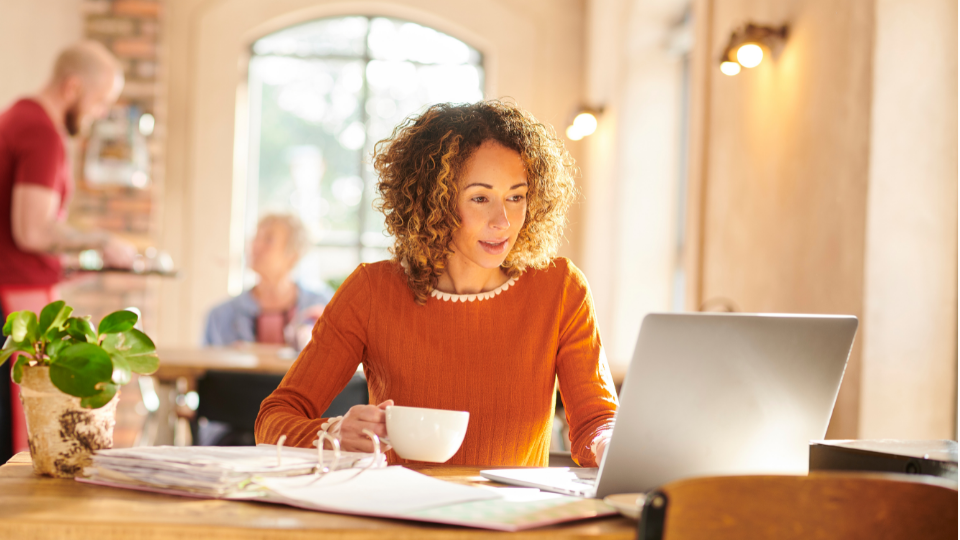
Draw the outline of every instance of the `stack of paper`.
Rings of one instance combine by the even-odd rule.
[[[324,467],[333,471],[318,475],[318,454],[316,450],[283,447],[279,463],[276,446],[263,445],[254,447],[146,447],[97,451],[80,482],[193,497],[239,500],[253,500],[319,511],[450,524],[506,531],[513,531],[612,514],[616,511],[600,501],[545,493],[532,489],[478,487],[447,482],[399,466],[381,467],[372,454],[343,452],[335,465],[333,451],[323,451]]]
[[[284,447],[278,457],[277,446],[261,445],[254,447],[179,447],[165,446],[102,450],[93,455],[91,466],[85,468],[84,473],[89,481],[139,489],[216,498],[252,498],[247,486],[253,478],[304,475],[312,473],[318,466],[318,454],[316,450]],[[324,451],[324,466],[337,470],[369,465],[374,458],[371,454],[342,452],[339,460],[335,460],[332,451]]]

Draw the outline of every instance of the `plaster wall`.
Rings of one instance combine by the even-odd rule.
[[[956,438],[957,340],[957,25],[957,3],[933,0],[879,0],[876,4],[876,36],[874,57],[871,147],[866,240],[866,258],[860,436],[866,438],[931,439]]]
[[[700,141],[699,184],[699,265],[688,273],[700,282],[693,305],[725,305],[738,311],[843,314],[863,315],[863,286],[870,138],[874,10],[871,2],[719,0],[699,3],[699,15],[710,21],[701,37],[710,48],[700,51],[708,57],[701,65],[706,114],[699,119],[704,140]],[[716,63],[733,29],[749,21],[762,24],[789,24],[790,35],[779,58],[766,58],[761,65],[731,78],[720,73]],[[857,337],[840,392],[827,437],[855,437],[858,432],[860,376],[860,346],[863,337]]]
[[[625,374],[634,350],[641,322],[646,313],[671,310],[674,277],[679,261],[676,241],[678,220],[683,68],[684,50],[672,46],[684,29],[683,21],[688,2],[681,0],[599,0],[588,3],[588,99],[590,106],[603,109],[597,132],[579,143],[588,149],[589,160],[584,170],[583,270],[592,287],[604,348],[616,381]]]
[[[4,109],[19,97],[36,92],[46,83],[51,73],[55,59],[61,50],[82,38],[81,0],[0,0],[0,50],[6,51],[0,57],[0,110]]]

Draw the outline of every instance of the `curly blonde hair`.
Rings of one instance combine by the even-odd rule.
[[[514,278],[529,268],[540,269],[548,266],[559,248],[566,221],[566,211],[577,195],[574,179],[578,169],[551,127],[538,122],[531,114],[514,105],[498,101],[484,101],[471,104],[438,104],[398,125],[390,137],[377,143],[374,152],[374,167],[379,175],[377,209],[384,213],[387,231],[396,239],[390,253],[405,266],[408,283],[418,304],[424,304],[445,269],[453,233],[461,226],[458,208],[459,179],[469,158],[485,141],[494,141],[519,153],[525,167],[528,185],[526,217],[515,244],[502,265],[504,272]]]

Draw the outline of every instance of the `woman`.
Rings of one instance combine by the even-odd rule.
[[[575,194],[572,160],[552,131],[515,106],[494,101],[465,105],[439,104],[395,129],[392,137],[376,145],[375,167],[380,176],[378,205],[395,240],[393,260],[360,266],[342,285],[314,329],[313,338],[274,393],[262,403],[256,430],[258,442],[275,443],[282,434],[295,446],[310,446],[323,426],[340,436],[343,449],[370,452],[373,444],[360,433],[363,428],[386,436],[383,408],[390,404],[469,411],[472,417],[462,446],[449,464],[547,466],[557,379],[569,421],[572,455],[581,466],[595,466],[608,440],[617,404],[586,280],[569,260],[554,257],[562,237],[565,213]],[[373,405],[353,407],[341,420],[318,417],[362,361]],[[404,462],[390,452],[391,463]]]
[[[269,214],[260,219],[250,250],[250,267],[259,277],[259,282],[251,289],[213,308],[209,314],[203,338],[204,346],[231,346],[246,347],[253,343],[291,347],[298,350],[310,339],[310,329],[333,294],[328,291],[317,293],[301,287],[291,278],[291,274],[309,244],[305,228],[297,217],[289,214]],[[255,440],[253,423],[258,413],[257,405],[277,387],[281,379],[278,375],[241,373],[210,370],[197,382],[200,401],[194,435],[195,443],[202,446],[251,445]],[[349,384],[349,388],[337,398],[337,402],[331,409],[342,412],[350,405],[368,402],[366,382],[359,374]]]
[[[297,336],[297,331],[304,322],[316,320],[331,297],[330,291],[315,292],[302,288],[290,276],[308,245],[307,232],[298,217],[287,214],[269,214],[260,219],[251,247],[250,267],[259,277],[259,282],[251,289],[213,308],[209,314],[203,340],[206,346],[225,346],[245,343],[286,344],[299,350],[309,338],[303,340]]]

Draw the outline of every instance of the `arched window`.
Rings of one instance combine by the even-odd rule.
[[[370,159],[374,143],[386,137],[406,117],[438,102],[473,102],[483,98],[483,67],[480,53],[459,40],[419,24],[385,17],[350,16],[318,20],[294,26],[261,38],[252,45],[248,84],[250,161],[248,165],[247,230],[252,231],[258,216],[271,212],[293,212],[304,221],[314,245],[299,266],[297,278],[306,286],[340,282],[360,263],[386,259],[391,239],[384,235],[382,216],[372,208],[376,180]]]

